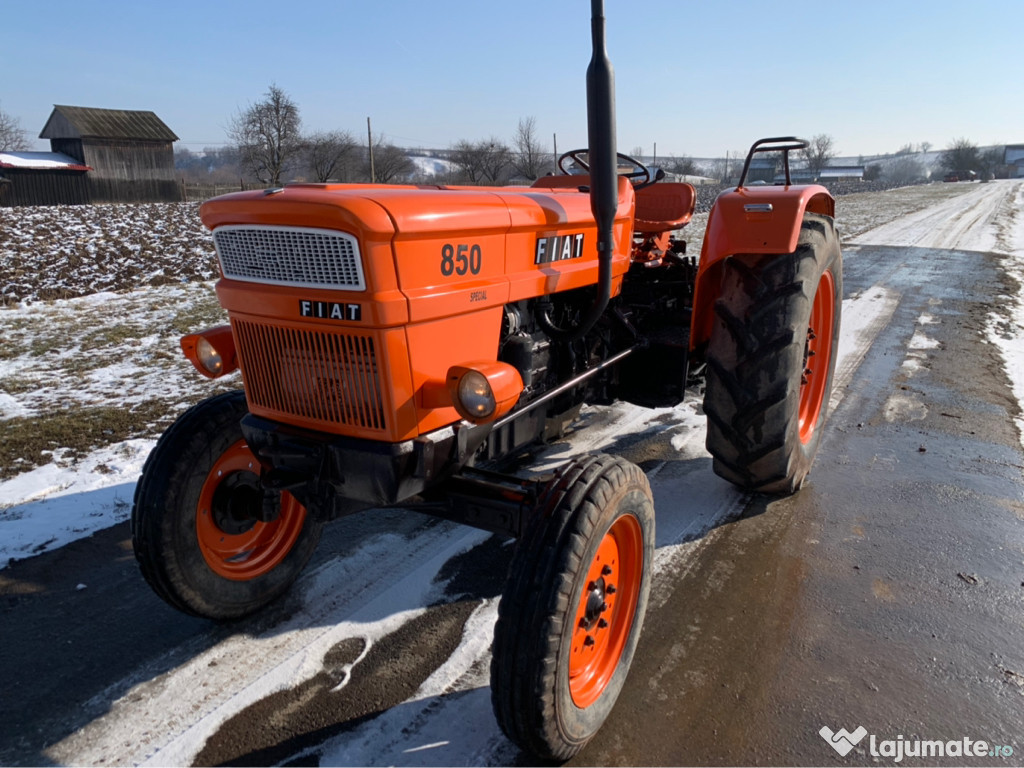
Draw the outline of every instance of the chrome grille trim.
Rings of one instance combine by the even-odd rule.
[[[213,238],[222,272],[226,277],[237,280],[290,286],[357,291],[366,290],[358,242],[352,235],[334,230],[264,225],[224,225],[213,230]]]

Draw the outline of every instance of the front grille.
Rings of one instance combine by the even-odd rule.
[[[235,319],[233,325],[250,404],[273,411],[326,425],[386,431],[387,421],[374,342],[372,336],[357,333],[284,328]]]
[[[296,286],[352,290],[364,290],[365,286],[357,239],[348,234],[331,230],[257,225],[227,225],[214,229],[213,237],[222,271],[226,277],[244,281]]]

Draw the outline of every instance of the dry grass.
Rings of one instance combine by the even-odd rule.
[[[12,477],[19,473],[54,460],[71,461],[82,458],[95,448],[134,438],[158,436],[173,420],[165,401],[152,400],[129,408],[110,406],[68,409],[41,416],[6,419],[0,441],[0,481]]]

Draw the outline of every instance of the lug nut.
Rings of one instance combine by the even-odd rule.
[[[615,586],[612,584],[608,584],[610,585],[607,585],[605,590],[606,594],[615,594],[617,590]]]
[[[598,627],[602,629],[606,628],[608,627],[608,623],[605,619],[601,618],[598,623]]]
[[[584,646],[588,647],[594,645],[595,641],[593,637],[589,635],[587,635],[584,641]]]
[[[610,566],[606,565],[602,567],[602,575],[607,576],[611,574],[612,570]]]

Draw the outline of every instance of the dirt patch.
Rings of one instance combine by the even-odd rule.
[[[64,410],[41,416],[15,418],[5,421],[0,442],[0,481],[56,459],[60,462],[72,461],[82,458],[92,449],[134,438],[156,436],[166,429],[173,420],[173,412],[168,403],[158,400],[150,400],[127,409],[109,406]]]
[[[36,206],[0,209],[0,295],[0,305],[13,305],[23,301],[62,300],[104,291],[126,291],[148,285],[214,279],[218,272],[212,241],[199,220],[197,203],[175,204],[120,204],[46,207]]]

